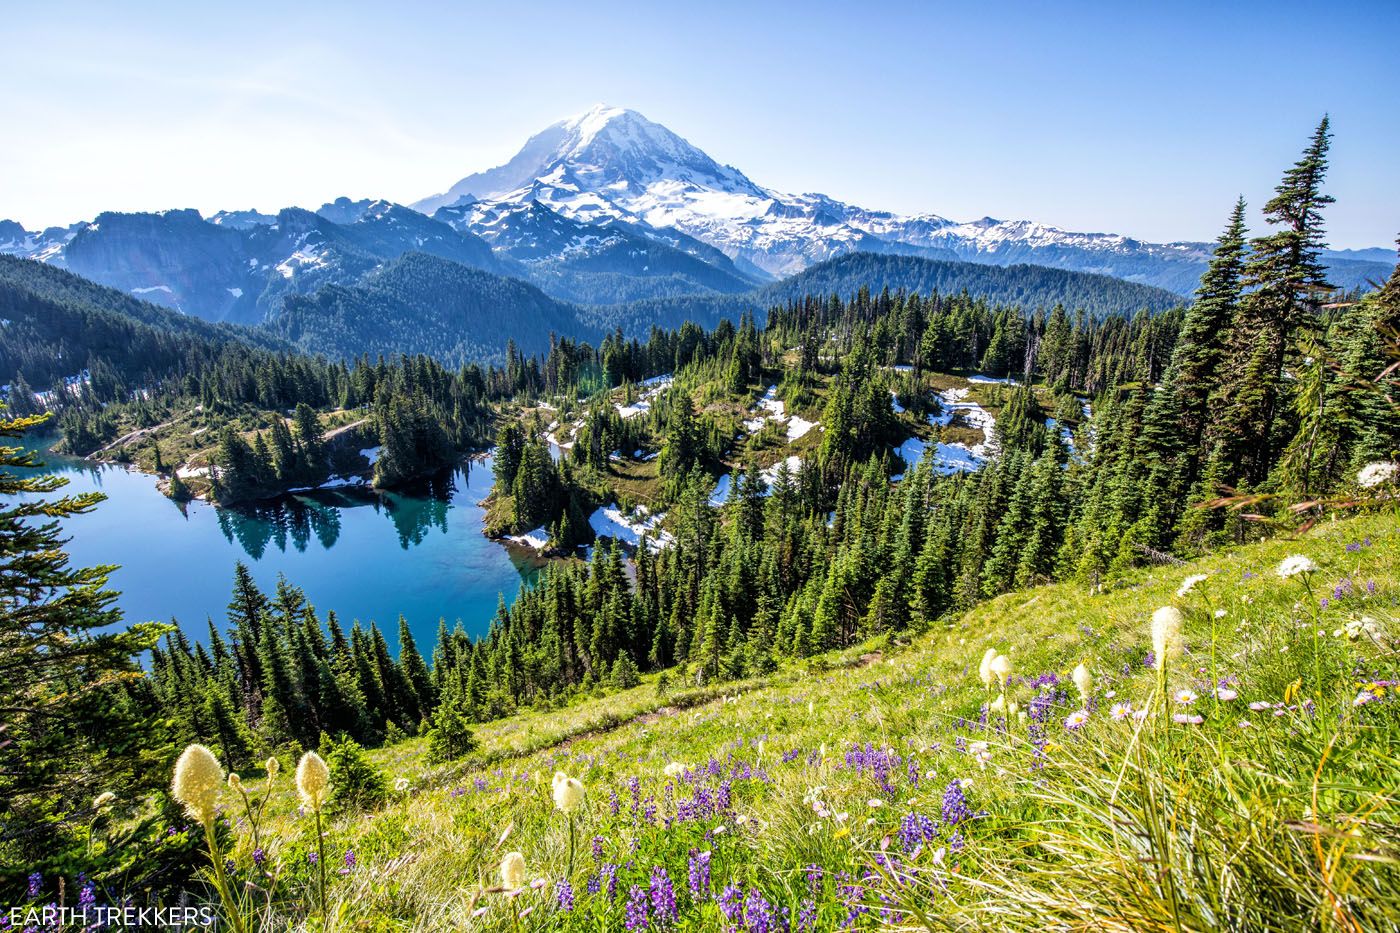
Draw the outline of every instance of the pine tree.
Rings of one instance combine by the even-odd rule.
[[[15,473],[40,466],[35,454],[10,445],[0,448],[0,590],[0,703],[6,727],[0,746],[0,798],[5,801],[8,824],[27,827],[25,833],[10,837],[25,865],[51,859],[68,828],[63,814],[84,810],[97,789],[130,792],[155,784],[136,751],[161,742],[161,731],[134,717],[131,705],[123,699],[122,683],[140,684],[143,676],[135,657],[155,647],[168,626],[142,622],[117,631],[122,616],[113,604],[118,594],[106,588],[110,567],[71,568],[57,519],[88,514],[105,498],[99,494],[52,497],[67,481],[58,476]],[[7,417],[0,413],[0,438],[18,438],[46,420],[47,416]],[[19,494],[31,497],[25,502],[13,502]]]
[[[1293,339],[1300,334],[1311,337],[1317,333],[1319,307],[1330,288],[1320,256],[1324,243],[1321,209],[1334,200],[1321,192],[1330,141],[1329,119],[1324,116],[1302,158],[1286,174],[1264,209],[1267,222],[1282,229],[1253,240],[1242,280],[1246,288],[1227,357],[1225,380],[1219,391],[1222,412],[1212,432],[1217,452],[1231,475],[1255,487],[1265,479],[1283,445],[1284,369],[1294,351]]]

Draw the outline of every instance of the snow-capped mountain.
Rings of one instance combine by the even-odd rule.
[[[619,220],[658,230],[674,229],[720,249],[741,269],[772,276],[795,273],[813,263],[858,249],[881,249],[881,235],[893,225],[912,225],[923,233],[952,223],[933,215],[907,218],[852,207],[821,195],[788,196],[757,185],[736,168],[720,164],[679,135],[631,110],[599,105],[580,115],[553,125],[530,139],[516,156],[503,166],[463,178],[447,191],[412,205],[425,213],[470,200],[522,204],[535,200],[568,217],[588,224]]]
[[[445,191],[412,205],[425,213],[472,204],[472,218],[490,218],[508,206],[538,202],[566,217],[587,224],[621,221],[652,231],[676,231],[720,249],[740,270],[777,277],[793,274],[817,262],[857,250],[917,255],[1001,265],[1025,263],[1111,275],[1188,294],[1194,289],[1210,253],[1210,244],[1184,242],[1155,245],[1117,234],[1072,232],[1034,221],[985,218],[961,223],[933,214],[905,215],[855,206],[821,194],[788,194],[757,184],[736,168],[721,164],[679,135],[631,110],[597,104],[585,113],[552,125],[536,135],[505,165],[467,176]],[[1357,270],[1343,261],[1350,274],[1337,284],[1350,284]],[[465,227],[484,234],[473,219]]]
[[[250,210],[221,211],[205,218],[193,210],[99,214],[94,220],[36,232],[0,219],[0,252],[51,263],[139,297],[212,320],[257,323],[282,311],[288,298],[331,286],[352,286],[408,253],[424,253],[477,270],[527,280],[554,298],[586,304],[614,304],[643,299],[735,295],[859,251],[1004,266],[1026,264],[1102,274],[1191,295],[1209,259],[1211,244],[1186,242],[1154,244],[1115,234],[1074,232],[1027,220],[956,221],[934,214],[902,214],[856,206],[819,193],[788,194],[762,185],[636,111],[600,105],[537,133],[504,165],[465,177],[447,190],[408,207],[382,200],[338,199],[313,211],[291,207],[273,214]],[[1376,249],[1323,253],[1332,282],[1344,288],[1365,287],[1390,275],[1394,252]]]

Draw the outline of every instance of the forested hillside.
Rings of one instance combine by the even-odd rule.
[[[329,286],[309,296],[288,297],[282,311],[270,319],[266,327],[308,351],[338,358],[395,353],[426,353],[453,365],[470,361],[503,362],[508,342],[533,355],[547,350],[551,333],[589,340],[598,333],[580,324],[575,307],[548,297],[528,283],[475,270],[430,255],[409,253],[355,286]]]
[[[815,295],[848,297],[860,289],[900,291],[951,295],[964,292],[995,304],[1015,305],[1029,311],[1061,305],[1098,316],[1130,313],[1136,310],[1163,310],[1181,305],[1180,297],[1168,291],[1105,276],[1022,265],[1003,267],[905,256],[860,252],[825,261],[793,276],[742,295],[683,296],[587,309],[585,319],[635,332],[652,321],[660,326],[677,326],[688,320],[710,325],[725,317],[735,321],[742,313]]]

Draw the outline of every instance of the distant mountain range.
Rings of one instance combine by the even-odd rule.
[[[275,214],[226,210],[206,218],[193,210],[98,215],[93,221],[33,232],[12,221],[0,221],[0,252],[56,265],[127,293],[208,320],[250,324],[305,317],[311,307],[331,308],[347,294],[325,289],[384,289],[383,274],[408,254],[425,254],[472,271],[528,282],[550,299],[577,306],[724,307],[785,291],[774,283],[839,257],[868,253],[995,266],[1032,265],[1117,278],[1187,296],[1193,291],[1210,253],[1209,243],[1152,244],[1113,234],[1075,233],[1028,221],[978,220],[962,224],[933,214],[903,215],[853,206],[820,194],[791,195],[767,189],[635,111],[599,106],[534,135],[509,163],[462,179],[444,192],[407,207],[385,201],[340,199],[313,211],[292,207]],[[1380,248],[1326,253],[1333,282],[1348,289],[1386,278],[1394,264],[1393,252]],[[861,263],[833,267],[871,272],[915,267]],[[593,319],[634,319],[633,311],[591,312]],[[511,286],[484,288],[498,297],[527,294]],[[1118,291],[1156,307],[1162,296]],[[848,282],[878,287],[892,282]]]

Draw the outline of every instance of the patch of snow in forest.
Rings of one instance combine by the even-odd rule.
[[[750,412],[754,417],[744,421],[743,426],[747,433],[754,434],[761,431],[767,422],[787,423],[786,438],[790,442],[802,437],[816,426],[817,422],[808,421],[795,414],[789,416],[786,412],[785,403],[777,398],[778,386],[771,385]]]
[[[548,544],[549,534],[546,528],[542,527],[524,533],[520,535],[506,535],[507,540],[533,548],[538,551],[544,550]]]
[[[615,405],[622,419],[629,419],[649,411],[655,398],[674,383],[672,374],[665,374],[644,380],[639,384],[644,390],[636,401],[628,405]]]
[[[665,513],[652,515],[643,507],[638,507],[631,516],[624,513],[615,502],[596,510],[589,518],[589,524],[597,536],[611,537],[634,547],[639,546],[644,535],[649,535],[650,545],[654,552],[675,544],[675,537],[659,527]]]
[[[382,446],[376,446],[368,448],[362,449],[358,453],[366,458],[372,467],[376,464],[382,450]]]
[[[793,441],[802,437],[815,427],[819,423],[806,420],[794,414],[790,419],[788,425],[787,435],[789,442]]]
[[[764,485],[763,495],[768,495],[777,478],[780,466],[786,463],[791,479],[795,480],[802,463],[800,456],[793,455],[760,471],[760,477]],[[709,500],[710,504],[717,508],[722,506],[728,501],[734,485],[733,474],[727,473],[718,478],[716,487]]]

